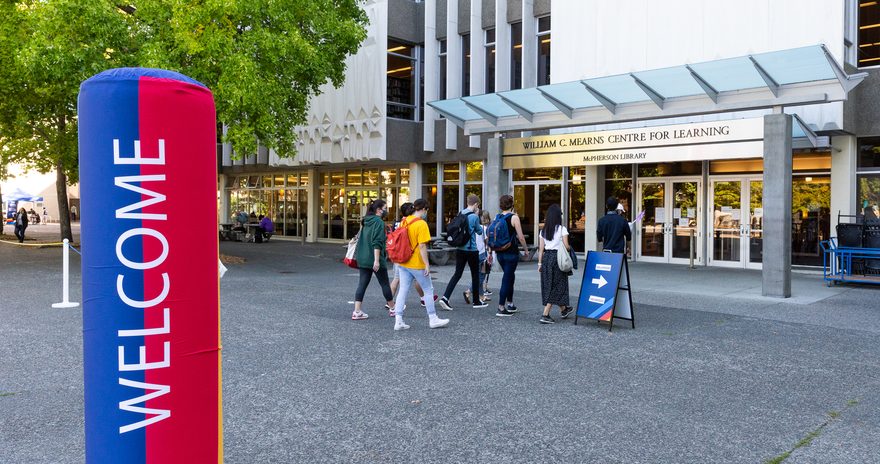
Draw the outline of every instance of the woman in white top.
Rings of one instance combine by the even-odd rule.
[[[559,204],[553,204],[548,208],[545,218],[544,227],[540,234],[538,257],[538,269],[541,274],[542,303],[544,304],[543,313],[540,322],[544,324],[551,324],[555,322],[550,315],[551,306],[556,305],[560,307],[562,319],[567,318],[573,310],[569,304],[569,292],[568,277],[573,273],[561,271],[557,262],[558,253],[569,253],[570,246],[568,239],[569,232],[562,222],[562,213]]]

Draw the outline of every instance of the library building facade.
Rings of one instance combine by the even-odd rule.
[[[276,223],[277,235],[311,242],[348,240],[357,233],[367,204],[378,197],[390,203],[389,222],[396,218],[401,203],[424,197],[433,205],[428,220],[432,235],[439,235],[472,193],[481,197],[485,209],[497,214],[500,194],[512,194],[529,242],[536,243],[546,209],[560,203],[577,252],[600,249],[594,230],[608,196],[618,197],[634,231],[630,255],[637,261],[759,268],[783,258],[785,267],[822,265],[820,242],[834,236],[837,223],[859,215],[879,215],[880,192],[880,6],[874,2],[809,0],[772,2],[752,0],[711,6],[699,0],[670,3],[644,0],[622,4],[609,0],[501,0],[370,0],[363,5],[369,19],[368,38],[347,62],[346,80],[340,88],[328,87],[312,100],[307,123],[293,130],[298,152],[294,158],[280,158],[268,148],[240,158],[224,144],[219,174],[221,223],[240,211],[268,215]]]

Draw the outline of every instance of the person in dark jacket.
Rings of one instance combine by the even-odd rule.
[[[617,209],[619,203],[618,199],[612,196],[607,199],[605,216],[599,219],[597,229],[597,241],[602,242],[602,249],[616,253],[625,253],[627,246],[626,242],[631,239],[631,232],[629,224],[624,216],[618,214]]]
[[[22,207],[14,217],[14,225],[15,223],[14,232],[15,236],[18,238],[20,243],[23,243],[25,236],[25,231],[29,223],[28,215],[27,211]]]
[[[354,321],[368,318],[368,314],[362,311],[362,303],[365,292],[373,274],[375,274],[381,288],[386,301],[386,308],[394,308],[393,295],[389,283],[386,264],[387,260],[386,249],[386,229],[383,219],[387,214],[387,206],[385,200],[373,200],[368,207],[367,213],[362,221],[362,226],[357,244],[356,255],[360,276],[355,298],[355,307],[351,317]],[[394,316],[394,311],[389,309],[389,315]]]

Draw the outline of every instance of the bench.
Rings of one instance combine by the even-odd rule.
[[[443,237],[432,239],[428,248],[428,255],[430,263],[434,265],[447,265],[454,255],[456,248],[448,245]]]

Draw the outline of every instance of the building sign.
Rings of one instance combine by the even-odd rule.
[[[163,464],[222,462],[222,426],[220,368],[218,244],[216,198],[216,126],[213,96],[206,87],[180,74],[155,69],[127,68],[106,71],[83,82],[79,97],[79,132],[82,265],[85,444],[86,464],[121,463]]]
[[[763,118],[744,119],[594,132],[537,136],[504,140],[503,168],[507,169],[612,164],[644,163],[762,157],[763,151]]]

